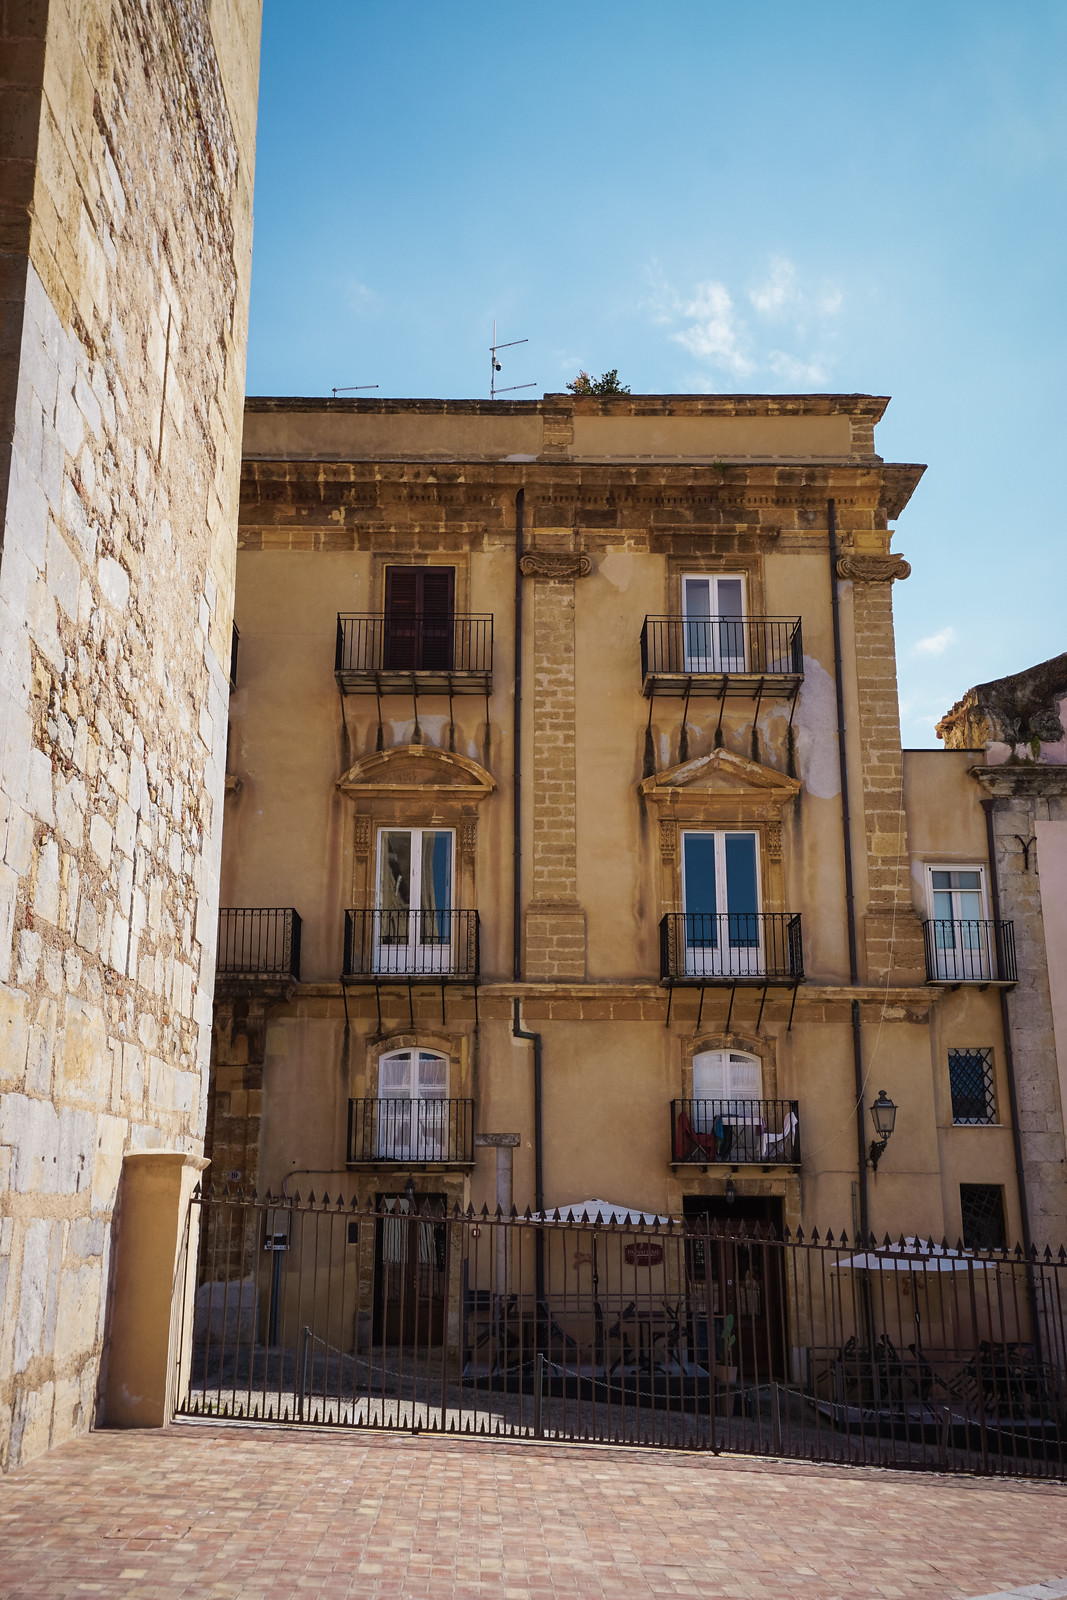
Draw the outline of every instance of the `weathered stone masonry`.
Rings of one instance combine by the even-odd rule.
[[[203,1136],[217,909],[249,267],[259,0],[241,0],[224,14],[203,0],[54,1],[4,8],[3,162],[0,166],[0,280],[4,333],[0,369],[2,560],[0,567],[0,1291],[0,1466],[12,1466],[89,1424],[96,1404],[103,1348],[109,1256],[122,1155],[133,1148],[198,1152]]]

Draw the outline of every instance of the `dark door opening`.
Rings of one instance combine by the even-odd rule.
[[[385,615],[383,649],[383,669],[389,671],[449,671],[453,665],[454,601],[454,569],[427,567],[387,567],[385,573]]]
[[[407,1196],[378,1194],[377,1208],[389,1214],[379,1217],[376,1224],[373,1341],[382,1345],[438,1345],[443,1343],[448,1276],[448,1227],[444,1219],[447,1199],[446,1195],[418,1195],[413,1205]]]
[[[683,1217],[692,1227],[685,1254],[690,1305],[694,1315],[698,1357],[707,1345],[707,1359],[719,1366],[736,1366],[739,1383],[753,1383],[768,1378],[786,1378],[786,1335],[782,1246],[748,1237],[757,1223],[764,1234],[770,1229],[779,1240],[782,1232],[782,1200],[774,1197],[737,1196],[731,1204],[722,1196],[683,1196]],[[719,1236],[703,1238],[705,1218],[710,1221]]]

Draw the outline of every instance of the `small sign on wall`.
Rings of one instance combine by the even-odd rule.
[[[662,1243],[654,1240],[641,1240],[624,1246],[624,1256],[627,1264],[639,1266],[653,1266],[661,1264],[664,1259],[664,1247]]]

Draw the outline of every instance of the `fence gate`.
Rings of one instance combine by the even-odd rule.
[[[194,1308],[181,1321],[193,1334],[179,1355],[176,1414],[189,1417],[639,1444],[951,1471],[978,1471],[1063,1478],[1067,1452],[1067,1255],[1028,1259],[1020,1252],[977,1253],[907,1241],[860,1244],[726,1227],[707,1217],[647,1224],[627,1218],[537,1218],[451,1212],[430,1197],[392,1199],[367,1209],[327,1197],[251,1199],[203,1191],[192,1202],[190,1228],[199,1249]]]

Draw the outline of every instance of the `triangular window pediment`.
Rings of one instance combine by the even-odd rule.
[[[703,799],[730,798],[783,805],[800,790],[800,782],[776,770],[724,749],[719,749],[653,775],[641,783],[640,790],[647,800],[657,803],[675,805],[681,802],[699,803]]]

